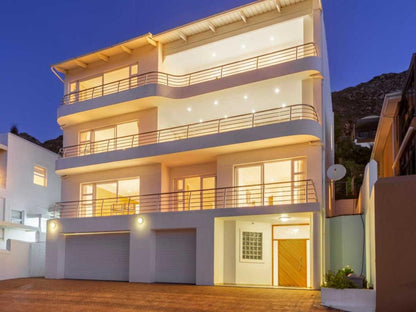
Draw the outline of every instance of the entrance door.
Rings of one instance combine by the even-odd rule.
[[[307,239],[284,239],[282,240],[278,240],[278,280],[279,286],[302,287],[307,287]]]

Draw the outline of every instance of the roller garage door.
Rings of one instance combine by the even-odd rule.
[[[74,279],[114,280],[115,281],[129,281],[129,233],[112,233],[110,234],[76,235],[66,236],[65,259],[65,278]]]
[[[195,284],[196,278],[196,233],[195,229],[188,229],[184,230],[170,230],[156,231],[156,282],[175,283],[184,283]]]

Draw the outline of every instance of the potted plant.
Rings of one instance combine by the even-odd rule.
[[[325,276],[325,281],[321,288],[321,301],[322,305],[347,311],[375,311],[375,290],[366,289],[367,283],[364,276],[355,275],[353,269],[347,266],[338,270],[336,273],[330,270]]]

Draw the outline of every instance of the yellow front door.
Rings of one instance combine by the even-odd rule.
[[[282,239],[278,241],[278,282],[279,286],[302,287],[307,287],[307,239]]]

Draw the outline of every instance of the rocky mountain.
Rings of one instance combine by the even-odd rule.
[[[341,120],[342,124],[353,123],[357,119],[371,115],[380,115],[381,110],[385,94],[397,91],[402,90],[407,76],[407,71],[399,73],[389,73],[380,75],[375,77],[369,81],[365,82],[353,87],[351,87],[332,93],[332,98],[334,113]]]

